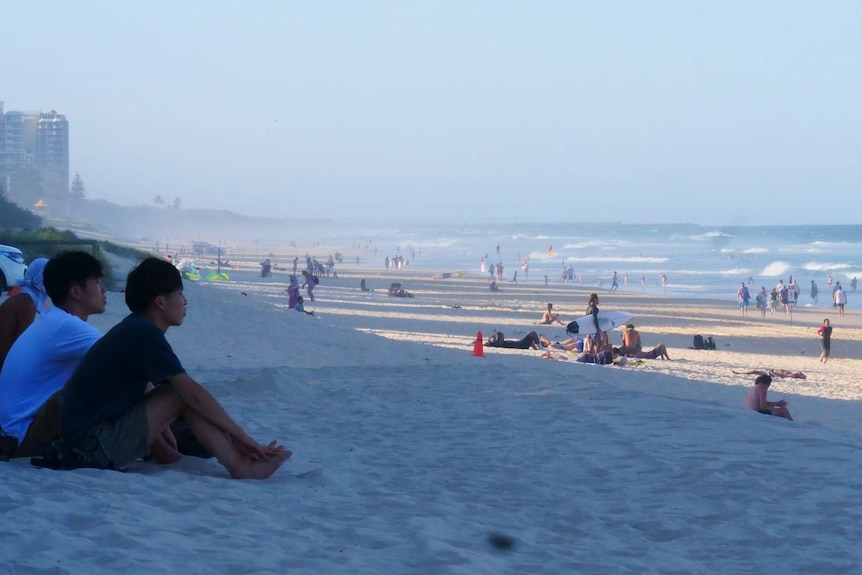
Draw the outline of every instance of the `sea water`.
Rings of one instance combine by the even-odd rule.
[[[735,301],[740,281],[749,286],[752,302],[763,285],[768,293],[781,279],[786,285],[792,276],[800,287],[799,306],[832,307],[832,290],[839,281],[847,294],[849,308],[860,306],[850,284],[853,277],[862,277],[862,225],[802,226],[743,226],[709,227],[687,224],[643,225],[619,224],[502,224],[394,226],[350,231],[351,236],[378,251],[373,263],[382,266],[385,257],[402,256],[410,261],[410,270],[465,271],[472,277],[490,280],[488,265],[502,263],[504,282],[511,281],[516,270],[518,283],[543,284],[547,274],[548,284],[562,285],[561,270],[570,265],[574,268],[575,284],[608,292],[614,271],[618,274],[619,290],[680,297],[708,298]],[[810,296],[811,280],[816,282],[819,292],[816,303]],[[666,287],[662,287],[660,280],[662,273],[667,277]],[[524,260],[528,263],[528,274],[521,267]],[[486,272],[481,272],[481,261],[486,261]],[[834,281],[831,289],[827,284],[830,275]]]

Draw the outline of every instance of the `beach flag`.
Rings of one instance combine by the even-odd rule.
[[[551,257],[553,256],[553,246],[551,245],[549,245],[548,250],[548,256]]]
[[[473,356],[478,357],[484,357],[483,344],[483,340],[482,331],[478,331],[476,341],[474,345]]]

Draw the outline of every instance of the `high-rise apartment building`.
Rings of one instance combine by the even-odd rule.
[[[4,104],[0,100],[0,182],[11,197],[29,201],[42,199],[48,201],[67,198],[69,188],[69,144],[68,123],[65,116],[54,111],[46,113],[35,111],[4,111]]]

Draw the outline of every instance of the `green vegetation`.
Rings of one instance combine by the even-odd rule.
[[[20,207],[6,197],[5,191],[0,183],[0,229],[4,228],[31,229],[39,227],[42,223],[41,218],[35,214],[27,210]]]
[[[112,242],[80,239],[73,232],[48,228],[41,228],[33,231],[0,230],[0,244],[10,245],[21,249],[27,262],[39,257],[51,257],[62,251],[71,250],[80,250],[90,252],[101,261],[104,272],[103,282],[108,290],[112,290],[116,287],[113,275],[113,269],[105,254],[109,252],[122,257],[142,260],[150,255],[148,252],[120,245]]]

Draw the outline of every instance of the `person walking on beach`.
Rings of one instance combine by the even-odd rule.
[[[835,307],[837,307],[839,316],[842,317],[844,316],[844,309],[847,302],[846,295],[839,283],[834,293],[834,301]]]
[[[589,297],[588,301],[588,305],[586,315],[593,315],[594,324],[596,329],[596,334],[601,332],[599,325],[598,315],[599,311],[598,304],[599,306],[599,298],[596,293],[592,293]]]
[[[305,282],[300,288],[304,287],[306,288],[308,297],[311,302],[315,301],[313,291],[316,286],[319,282],[318,277],[304,270],[302,272]]]
[[[757,294],[756,299],[757,307],[761,314],[761,318],[765,318],[768,303],[769,295],[766,291],[764,286],[762,286],[760,292]]]
[[[609,293],[613,293],[617,291],[619,287],[618,280],[618,276],[616,271],[613,272],[612,282],[611,289],[610,287]]]
[[[819,290],[815,280],[811,280],[810,295],[810,296],[814,303],[817,303]]]
[[[819,358],[820,362],[825,364],[827,362],[831,352],[831,342],[832,328],[830,324],[830,320],[828,318],[824,320],[823,325],[817,330],[820,337],[820,343],[822,352]]]
[[[770,293],[769,298],[769,302],[771,314],[774,315],[777,311],[779,296],[777,289],[773,287]]]
[[[793,421],[793,419],[787,407],[787,403],[784,399],[776,402],[771,402],[767,400],[767,391],[772,382],[772,378],[768,375],[760,375],[755,380],[754,387],[748,390],[745,399],[745,407],[766,415],[781,417]]]
[[[737,293],[738,304],[743,316],[747,318],[748,309],[750,302],[750,293],[747,286],[742,281]]]
[[[165,337],[167,329],[183,324],[187,304],[179,271],[169,262],[149,256],[128,274],[124,299],[131,313],[94,344],[83,358],[66,385],[61,422],[61,439],[55,442],[52,461],[63,467],[92,467],[106,469],[121,469],[134,460],[149,455],[151,443],[162,438],[170,445],[171,436],[167,426],[183,415],[194,435],[235,478],[269,478],[292,454],[275,441],[262,446],[241,428],[206,389],[188,375]]]
[[[789,308],[790,305],[789,292],[788,288],[781,282],[781,288],[779,291],[779,295],[780,301],[783,307],[785,315],[789,314],[790,311]]]

